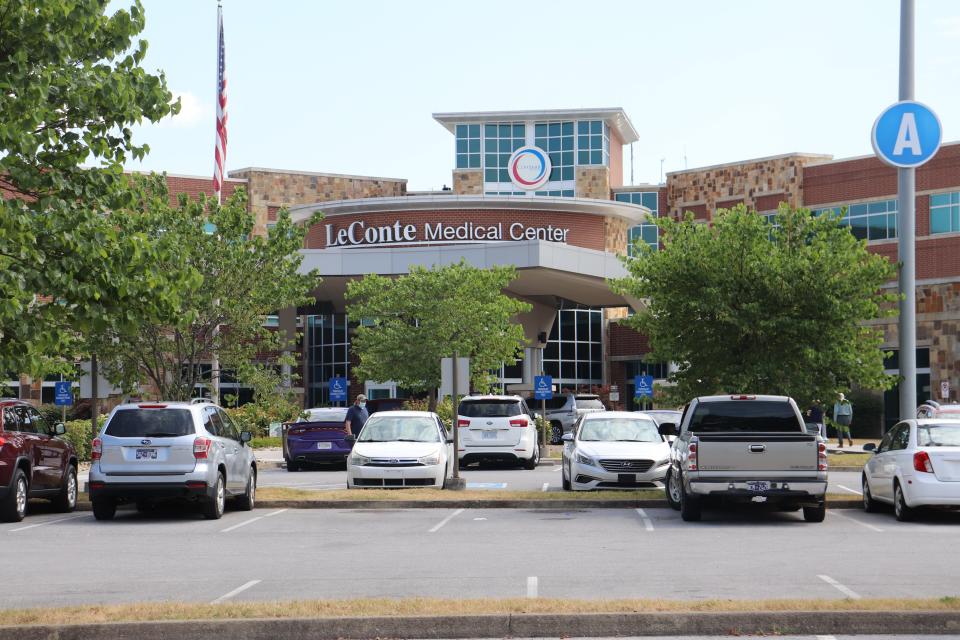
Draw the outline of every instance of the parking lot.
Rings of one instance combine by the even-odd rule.
[[[253,512],[228,512],[221,521],[206,521],[198,513],[171,508],[145,515],[122,510],[113,522],[96,522],[88,511],[67,515],[42,512],[42,507],[26,521],[1,527],[0,561],[7,575],[34,575],[43,579],[22,580],[1,599],[4,607],[46,606],[173,600],[200,602],[312,598],[431,596],[437,597],[678,598],[789,598],[930,597],[956,594],[960,557],[951,551],[960,541],[960,519],[954,514],[936,515],[908,525],[896,522],[890,514],[868,514],[855,510],[830,510],[824,524],[805,524],[798,513],[766,513],[753,510],[706,512],[702,523],[685,523],[670,509],[522,510],[500,509],[436,509],[308,510],[258,509]],[[894,548],[898,559],[888,562]]]

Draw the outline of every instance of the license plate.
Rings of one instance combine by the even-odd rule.
[[[141,449],[137,448],[135,454],[136,460],[156,460],[158,455],[157,449]]]
[[[483,433],[482,439],[487,440],[493,440],[497,439],[497,432],[493,430],[484,430]]]
[[[623,484],[632,484],[636,482],[636,478],[635,474],[618,474],[618,483]]]
[[[332,447],[332,443],[330,442],[318,442],[317,445],[317,449],[331,449]]]
[[[747,481],[747,486],[748,490],[756,492],[765,491],[769,490],[771,484],[767,481]]]

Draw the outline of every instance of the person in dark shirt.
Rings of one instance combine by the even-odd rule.
[[[356,397],[354,405],[349,408],[345,418],[344,429],[347,434],[357,435],[360,431],[367,420],[369,416],[366,406],[366,395],[360,394]]]
[[[806,422],[815,424],[817,427],[820,435],[825,441],[827,437],[824,419],[824,413],[819,400],[815,400],[806,413]]]

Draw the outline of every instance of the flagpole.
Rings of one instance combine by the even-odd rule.
[[[226,94],[225,53],[223,33],[222,6],[218,1],[217,12],[217,75],[216,108],[216,135],[215,150],[214,187],[218,208],[222,202],[223,171],[225,166],[226,144]],[[220,363],[216,345],[220,332],[219,323],[214,326],[212,333],[211,374],[211,394],[213,402],[217,404],[221,403],[220,386]],[[215,308],[219,308],[220,300],[214,300]]]

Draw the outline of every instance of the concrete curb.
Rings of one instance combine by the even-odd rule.
[[[838,472],[856,472],[858,473],[863,471],[863,466],[830,466],[829,471]]]
[[[536,614],[503,614],[466,616],[219,620],[149,622],[0,627],[0,640],[85,640],[92,637],[101,640],[206,640],[227,637],[237,640],[333,640],[341,638],[428,638],[593,637],[679,635],[817,635],[900,634],[911,636],[960,632],[960,612],[929,611],[893,612],[868,611],[784,612]]]
[[[669,508],[666,500],[656,499],[634,500],[629,499],[591,500],[586,499],[574,500],[529,500],[483,499],[439,500],[357,500],[259,500],[256,505],[258,509],[338,509],[345,510],[368,509],[427,509],[431,508],[444,509],[493,509],[497,508],[512,509],[540,509],[563,510],[657,508]],[[826,505],[828,509],[863,509],[863,502],[857,498],[845,500],[828,500]],[[90,502],[78,502],[77,511],[91,511]]]

